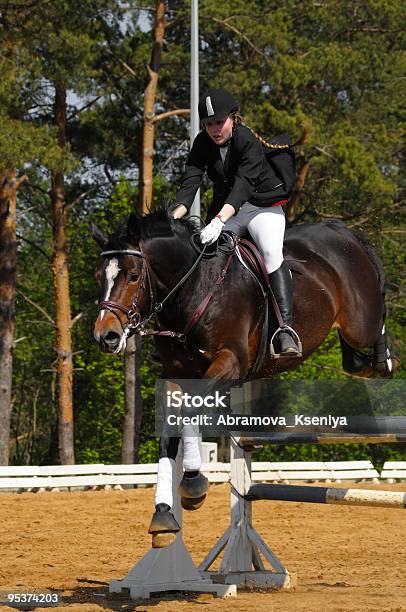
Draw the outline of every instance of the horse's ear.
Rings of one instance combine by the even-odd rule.
[[[130,244],[137,244],[139,241],[141,231],[140,228],[140,224],[139,219],[136,214],[132,213],[129,217],[127,224],[127,231],[128,237]]]
[[[95,224],[94,223],[90,223],[90,229],[93,237],[97,244],[103,249],[105,248],[108,243],[108,238],[106,234]]]

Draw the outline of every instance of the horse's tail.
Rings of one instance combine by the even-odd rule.
[[[380,375],[389,377],[392,376],[394,370],[400,366],[400,362],[396,357],[392,358],[388,345],[386,327],[385,321],[387,312],[386,303],[385,275],[382,261],[377,251],[363,234],[356,231],[350,230],[364,248],[375,269],[379,283],[382,300],[382,315],[380,327],[377,331],[377,338],[373,346],[374,355],[372,364],[375,371]]]

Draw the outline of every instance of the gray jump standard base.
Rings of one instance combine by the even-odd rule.
[[[202,575],[211,579],[216,583],[234,584],[239,588],[249,589],[258,588],[262,590],[273,590],[292,587],[296,582],[296,578],[289,573],[282,563],[256,530],[252,524],[252,503],[244,498],[244,494],[248,493],[251,483],[251,455],[244,451],[235,439],[231,438],[230,447],[230,458],[231,472],[230,476],[231,492],[231,525],[201,563],[199,569]],[[213,563],[223,553],[218,571],[209,570]],[[264,562],[268,562],[272,569],[266,569]]]
[[[194,563],[183,541],[183,533],[182,528],[173,543],[169,547],[158,549],[151,549],[143,556],[123,579],[110,582],[109,591],[113,593],[126,593],[133,599],[145,599],[150,598],[151,594],[172,591],[203,593],[212,593],[219,597],[228,597],[236,595],[236,587],[234,583],[228,584],[217,584],[209,578],[202,575]],[[180,526],[182,526],[182,510],[178,488],[183,473],[182,466],[183,453],[180,448],[178,452],[172,480],[174,505],[173,512]]]

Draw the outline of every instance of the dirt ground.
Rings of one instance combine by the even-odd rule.
[[[254,502],[254,525],[289,570],[297,575],[298,585],[289,591],[273,592],[239,592],[237,598],[217,599],[209,595],[184,596],[179,594],[160,595],[148,600],[131,601],[126,595],[108,594],[108,581],[122,578],[150,547],[150,539],[147,533],[153,502],[153,488],[135,490],[49,493],[0,494],[0,590],[3,600],[7,592],[53,591],[59,593],[61,602],[57,609],[85,612],[105,610],[135,610],[139,612],[217,612],[229,610],[233,612],[330,611],[406,611],[406,546],[405,511],[398,509],[349,507],[277,502]],[[229,485],[212,485],[207,502],[198,512],[185,514],[185,541],[195,561],[201,560],[229,524]],[[366,486],[366,488],[405,489],[404,485]],[[12,610],[7,605],[1,610]]]

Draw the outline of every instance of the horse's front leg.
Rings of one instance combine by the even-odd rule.
[[[209,367],[202,378],[208,379],[223,380],[238,380],[242,377],[245,377],[247,373],[247,367],[248,359],[247,357],[241,362],[236,353],[229,349],[224,348],[216,353]]]
[[[172,543],[180,529],[179,525],[173,513],[173,493],[176,470],[176,459],[180,441],[179,437],[172,437],[167,434],[166,419],[160,442],[160,457],[158,465],[157,483],[155,495],[155,511],[149,529],[152,536],[152,547],[157,548],[166,547]],[[200,472],[201,462],[198,427],[187,424],[182,429],[183,455],[183,464],[184,474],[179,486],[182,507],[189,510],[196,510],[203,504],[208,488],[208,479]],[[165,398],[168,391],[181,391],[180,385],[168,381],[165,386]],[[181,416],[193,416],[182,408]],[[168,416],[166,410],[164,416]]]
[[[184,448],[184,474],[179,487],[179,492],[181,496],[181,503],[183,508],[189,510],[195,510],[201,507],[206,497],[208,489],[208,480],[201,472],[201,460],[199,444],[199,430],[197,426],[189,425],[184,425],[182,432],[182,437]],[[239,362],[235,354],[230,349],[222,349],[217,354],[215,358],[203,376],[204,379],[213,381],[213,384],[207,386],[207,391],[211,391],[214,387],[218,386],[219,381],[226,381],[239,379],[240,373],[240,369]],[[183,410],[182,414],[188,416],[187,410]]]
[[[179,486],[179,493],[181,497],[181,504],[184,509],[189,510],[196,510],[200,508],[204,502],[208,489],[208,480],[201,472],[200,434],[199,433],[199,426],[188,423],[182,427],[183,457],[183,467],[184,471],[182,479]],[[190,411],[185,406],[182,410],[182,416],[192,417],[196,414],[193,409]]]
[[[172,512],[173,504],[173,485],[176,474],[176,458],[178,451],[180,439],[176,437],[168,437],[164,430],[160,442],[160,456],[158,464],[157,479],[157,483],[155,493],[155,511],[153,515],[149,529],[149,532],[152,536],[152,548],[162,548],[168,546],[173,543],[176,538],[177,534],[180,530],[180,526]]]

